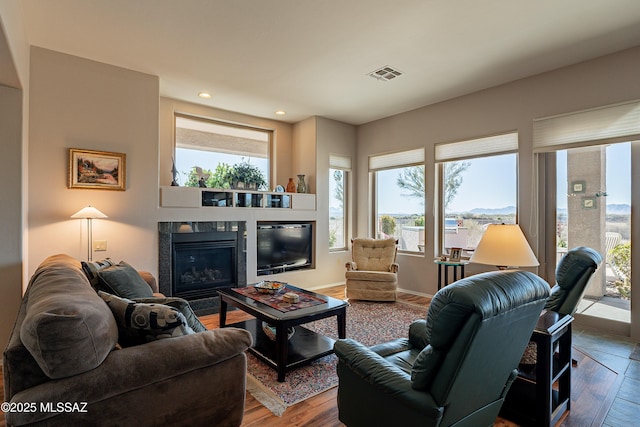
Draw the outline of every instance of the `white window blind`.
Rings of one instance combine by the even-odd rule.
[[[424,149],[421,148],[412,150],[378,155],[370,156],[369,159],[369,170],[372,171],[380,170],[398,167],[422,164],[425,162]]]
[[[334,154],[330,154],[329,160],[330,164],[330,168],[335,169],[346,170],[350,170],[352,166],[351,159],[350,157],[343,156]]]
[[[636,102],[614,105],[546,118],[534,120],[533,125],[533,137],[534,151],[538,152],[559,150],[574,146],[598,144],[609,142],[622,142],[619,138],[632,139],[640,138],[640,102]]]
[[[509,133],[479,138],[457,142],[437,144],[435,147],[435,162],[443,162],[454,161],[485,156],[513,153],[517,152],[518,148],[518,132]]]

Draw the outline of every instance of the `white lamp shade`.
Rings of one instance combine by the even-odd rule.
[[[470,259],[470,263],[475,263],[499,266],[500,267],[532,267],[540,265],[518,224],[489,224],[476,249]]]
[[[108,216],[97,209],[89,205],[72,215],[71,218],[91,219],[106,218]]]

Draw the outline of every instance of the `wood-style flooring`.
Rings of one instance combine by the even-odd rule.
[[[560,421],[558,426],[567,427],[600,426],[620,385],[621,379],[610,370],[580,351],[574,351],[574,358],[578,359],[579,365],[572,372],[572,411]],[[321,427],[344,426],[338,419],[337,400],[337,387],[336,387],[288,408],[281,417],[277,417],[247,393],[244,417],[242,426],[247,427],[296,426]],[[431,298],[417,296],[401,292],[398,300],[425,306],[425,313]],[[322,289],[317,292],[339,298],[344,298],[344,286],[335,286]],[[228,312],[227,322],[232,323],[250,318],[250,316],[238,310]],[[207,328],[212,329],[219,327],[218,314],[200,317]],[[518,425],[507,420],[498,418],[495,425],[502,427],[513,427]],[[5,427],[4,414],[0,413],[0,427]],[[3,389],[0,389],[0,401],[4,401]]]

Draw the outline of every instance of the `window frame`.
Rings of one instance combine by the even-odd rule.
[[[445,242],[445,225],[446,215],[444,201],[445,199],[445,163],[499,156],[510,154],[515,154],[515,170],[516,180],[518,180],[519,134],[517,130],[513,130],[481,137],[436,144],[434,148],[434,155],[437,193],[434,202],[438,206],[435,210],[436,216],[434,227],[434,253],[440,255],[446,253]],[[515,223],[518,223],[519,198],[518,185],[516,184],[515,204],[516,210]]]
[[[424,146],[419,148],[370,155],[368,161],[369,186],[370,196],[370,217],[369,234],[375,238],[378,234],[377,224],[378,214],[378,200],[377,196],[378,190],[378,178],[377,173],[382,171],[420,166],[422,167],[426,177],[426,158]],[[397,252],[403,254],[424,255],[424,252],[402,249],[399,247]],[[422,215],[426,217],[426,188],[424,194]]]
[[[275,173],[272,167],[273,163],[274,130],[253,125],[227,121],[220,119],[175,111],[173,115],[173,157],[175,160],[177,155],[176,150],[184,147],[178,147],[177,127],[177,119],[180,118],[220,126],[237,129],[257,132],[261,132],[267,135],[267,171],[266,176],[268,189],[272,187],[272,182],[275,182],[274,175]],[[210,151],[224,153],[221,151],[210,150]],[[214,164],[212,170],[216,169]],[[240,153],[235,155],[241,156]]]
[[[350,174],[350,169],[344,169],[330,165],[329,170],[329,179],[333,180],[333,171],[341,171],[343,174],[343,199],[342,203],[343,207],[343,238],[342,245],[334,247],[329,246],[328,248],[329,252],[342,252],[348,250],[349,220],[348,222],[349,214],[349,198],[350,194],[349,190]],[[329,214],[329,224],[330,226],[331,218]],[[329,193],[329,198],[331,198],[333,194]],[[328,232],[331,232],[330,227]]]

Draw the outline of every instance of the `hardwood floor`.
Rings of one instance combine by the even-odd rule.
[[[246,396],[245,411],[242,427],[269,427],[294,426],[317,427],[334,427],[345,426],[338,420],[337,397],[337,386],[331,389],[288,408],[281,417],[276,416],[256,400],[249,392]],[[431,298],[419,296],[401,292],[397,295],[399,301],[425,306],[425,314]],[[340,285],[316,290],[316,292],[337,298],[344,298],[344,286]],[[238,310],[227,313],[227,323],[232,323],[252,317]],[[213,329],[219,326],[218,314],[201,317],[201,320],[208,329]],[[502,419],[498,419],[496,425],[500,427],[518,427],[515,423]]]
[[[277,417],[257,401],[253,397],[249,392],[246,396],[246,400],[243,427],[301,426],[316,427],[326,427],[345,426],[338,420],[337,399],[337,386],[327,391],[288,408],[281,417]],[[430,298],[417,296],[405,293],[400,293],[398,299],[404,302],[425,306],[425,317],[426,315],[426,308],[430,302]],[[340,285],[316,290],[317,292],[340,299],[344,299],[344,286]],[[227,313],[227,323],[233,323],[251,318],[251,316],[239,310],[234,310]],[[201,320],[208,329],[213,329],[219,326],[218,314],[202,316]]]
[[[600,426],[619,387],[620,378],[613,372],[583,353],[574,351],[574,357],[578,359],[580,368],[573,371],[572,388],[573,386],[572,411],[560,420],[556,427]],[[276,416],[254,399],[251,394],[247,392],[243,427],[299,426],[316,427],[328,427],[345,426],[338,420],[337,401],[337,386],[327,391],[288,408],[280,418]],[[425,311],[432,299],[400,292],[397,300],[423,306]],[[336,298],[344,298],[344,286],[334,286],[315,291]],[[228,323],[232,323],[250,318],[246,313],[236,310],[228,313]],[[208,329],[218,328],[218,314],[200,317]],[[494,426],[503,427],[518,427],[518,424],[499,417]]]
[[[574,368],[572,383],[572,409],[569,415],[564,417],[557,426],[566,427],[599,426],[606,415],[623,379],[581,351],[574,351],[574,356],[579,360],[579,368]],[[338,419],[337,400],[337,386],[327,391],[288,408],[281,417],[277,417],[247,393],[244,417],[242,427],[298,426],[321,427],[344,426]],[[425,314],[430,298],[416,296],[400,292],[398,300],[425,306]],[[338,298],[344,298],[344,286],[335,286],[318,290],[318,292]],[[229,311],[227,318],[228,323],[244,320],[251,317],[239,310]],[[219,327],[218,314],[200,317],[207,328],[212,329]],[[518,425],[505,419],[497,418],[495,426],[513,427]],[[0,427],[5,427],[4,414],[0,413]],[[0,389],[0,401],[4,401],[3,389]]]

